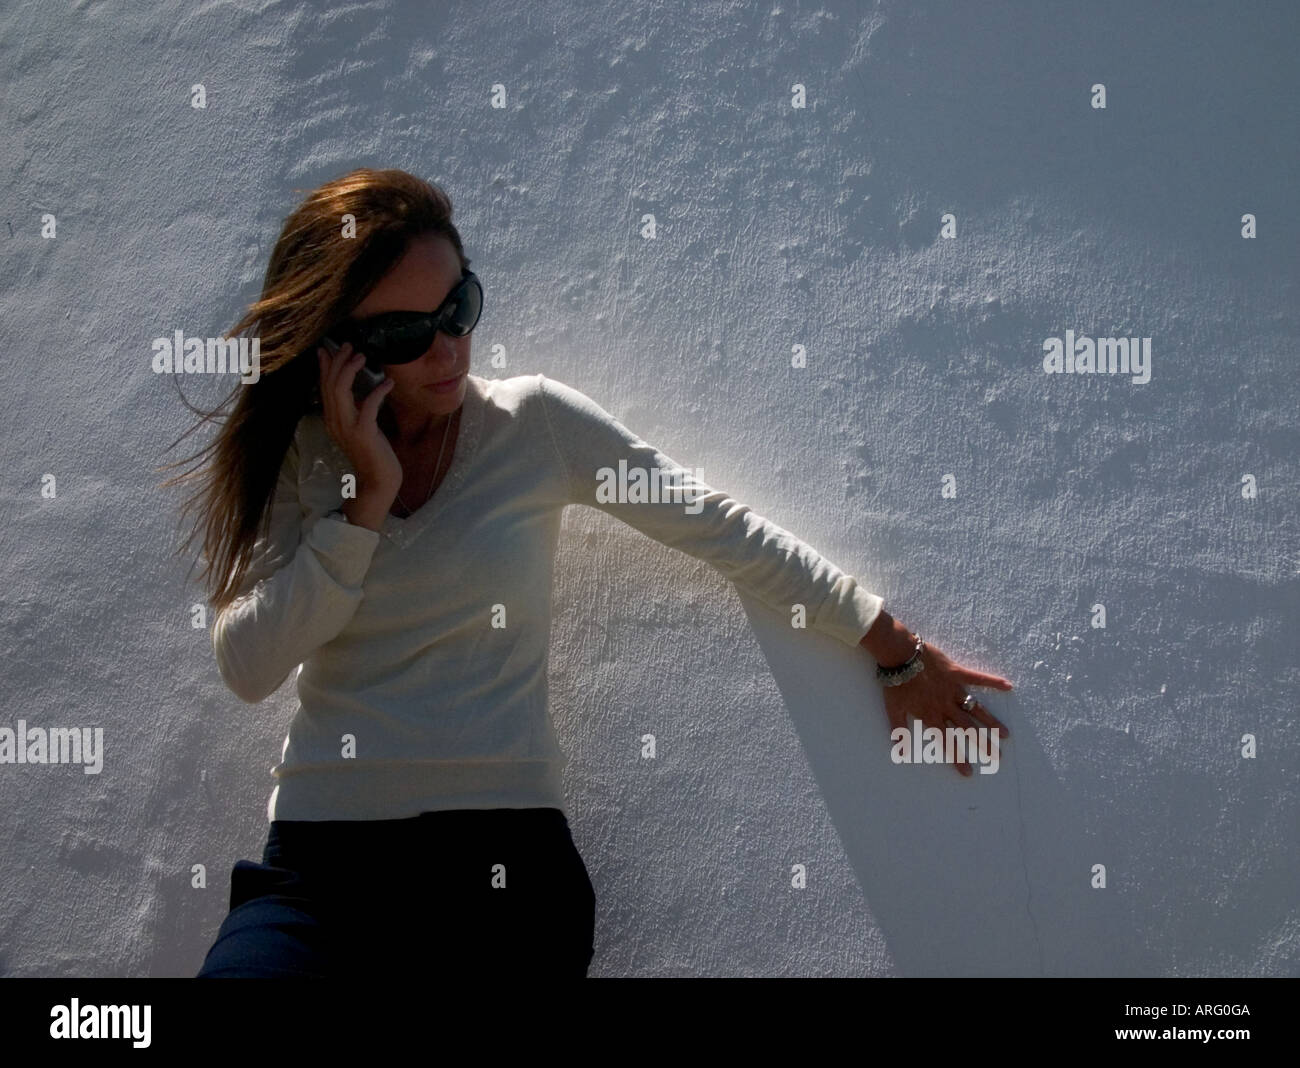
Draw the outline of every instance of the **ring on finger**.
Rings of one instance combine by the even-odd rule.
[[[972,713],[976,705],[976,698],[968,692],[964,697],[960,707],[967,713]]]

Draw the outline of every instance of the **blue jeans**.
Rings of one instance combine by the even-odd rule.
[[[231,872],[230,909],[196,977],[288,977],[317,978],[404,975],[414,967],[432,964],[445,974],[484,977],[585,977],[594,952],[594,889],[563,812],[556,808],[505,809],[431,811],[408,819],[353,821],[276,821],[271,823],[261,864],[239,859]]]

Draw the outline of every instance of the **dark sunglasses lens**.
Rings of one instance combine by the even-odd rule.
[[[436,332],[436,324],[431,316],[421,315],[408,320],[389,323],[378,331],[381,336],[375,339],[380,362],[399,364],[416,360],[432,345]]]
[[[418,360],[432,345],[438,330],[442,329],[452,336],[463,337],[469,334],[477,324],[482,311],[482,290],[476,279],[466,279],[448,298],[436,316],[431,313],[392,313],[371,324],[362,324],[341,333],[374,364],[402,364]]]
[[[354,331],[353,342],[355,348],[365,354],[371,364],[399,364],[416,360],[428,349],[436,333],[436,329],[429,315],[413,315],[408,317],[386,318],[383,322],[360,326]]]
[[[481,314],[482,306],[482,290],[476,279],[471,278],[465,280],[453,295],[452,302],[446,309],[443,329],[453,336],[462,337],[468,335],[475,327]]]

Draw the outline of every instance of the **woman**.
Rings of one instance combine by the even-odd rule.
[[[810,627],[864,648],[879,662],[891,726],[906,726],[908,713],[928,724],[1003,727],[965,693],[971,685],[1011,688],[1004,679],[961,668],[890,617],[880,600],[800,540],[689,475],[578,391],[538,374],[492,381],[469,373],[471,337],[483,300],[442,190],[401,171],[361,169],[317,189],[288,218],[271,257],[263,293],[230,335],[255,327],[261,343],[261,377],[245,388],[214,442],[203,502],[215,656],[224,681],[246,703],[264,700],[294,671],[300,702],[276,768],[262,863],[239,860],[232,871],[230,908],[198,977],[327,976],[398,966],[426,954],[466,973],[585,977],[593,953],[594,891],[566,822],[560,774],[564,761],[548,717],[546,679],[552,564],[564,505],[588,503],[703,561],[784,613],[802,604]],[[386,377],[365,395],[366,364]],[[637,473],[660,488],[637,496]]]

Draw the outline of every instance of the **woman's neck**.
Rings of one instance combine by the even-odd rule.
[[[404,449],[418,448],[431,440],[448,432],[448,424],[455,416],[457,410],[447,414],[421,413],[405,417],[400,422],[392,411],[386,406],[380,408],[379,425],[395,448]]]

